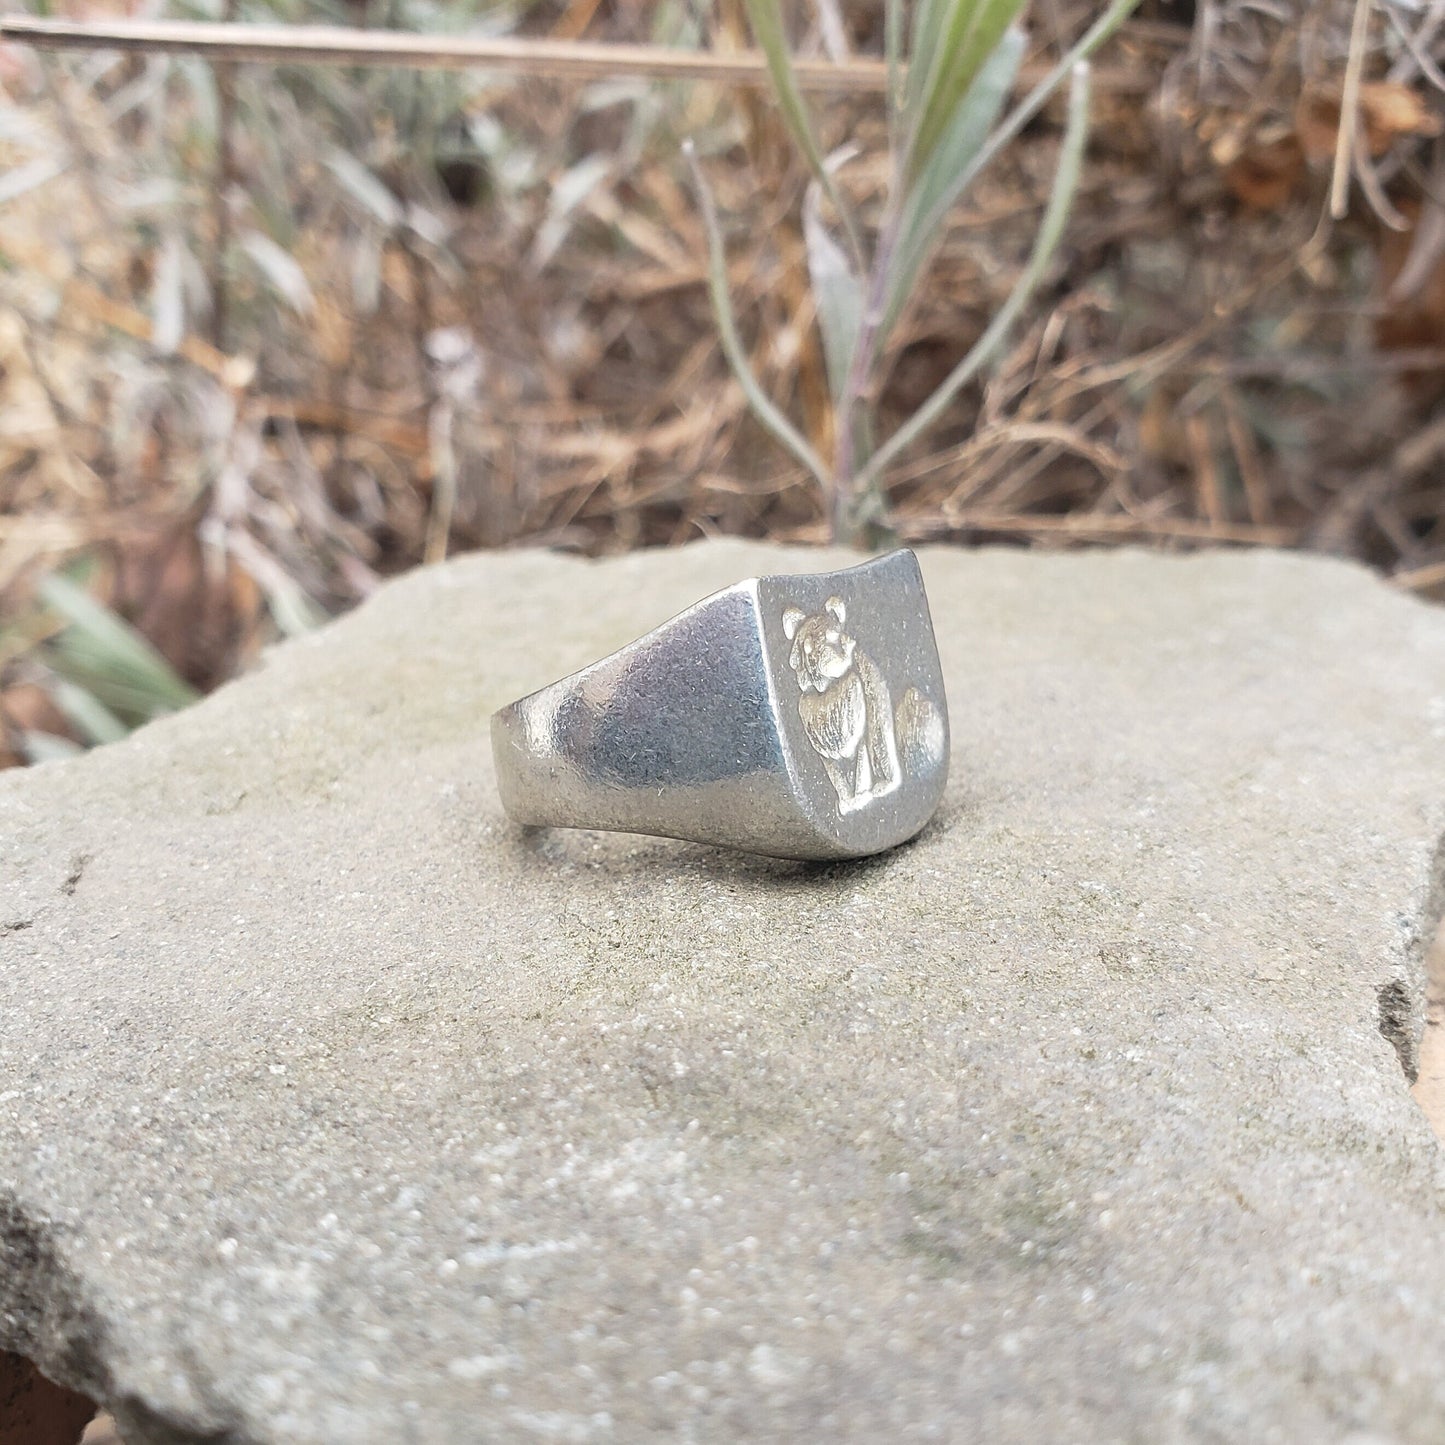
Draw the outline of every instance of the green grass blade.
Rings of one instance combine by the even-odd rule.
[[[404,212],[400,202],[390,189],[356,158],[338,147],[333,149],[323,162],[341,184],[345,191],[388,230],[397,230],[404,218]]]
[[[712,195],[698,162],[693,144],[689,141],[683,144],[683,152],[690,168],[698,195],[708,244],[708,287],[723,352],[755,415],[783,446],[812,474],[826,493],[830,484],[826,467],[808,442],[767,395],[753,373],[737,332],[728,283],[722,235]]]
[[[39,656],[55,675],[91,694],[97,702],[124,723],[127,728],[134,728],[175,711],[174,708],[158,705],[153,693],[110,675],[90,669],[62,649],[51,647],[42,651]]]
[[[1089,76],[1087,63],[1080,62],[1073,68],[1066,129],[1054,182],[1029,261],[1007,299],[981,337],[919,409],[877,451],[861,475],[864,487],[875,486],[886,467],[938,420],[954,397],[998,351],[1017,317],[1033,295],[1062,237],[1079,179],[1088,130]]]
[[[25,730],[20,733],[20,743],[27,761],[33,766],[56,761],[61,761],[80,755],[84,749],[69,738],[36,730]]]
[[[950,14],[957,5],[968,0],[917,0],[910,42],[909,65],[905,90],[905,103],[911,125],[915,128],[922,105],[922,98],[936,81],[936,74],[944,62],[941,39]]]
[[[90,745],[99,745],[117,741],[128,735],[131,729],[123,722],[92,693],[75,683],[58,676],[49,689],[50,695],[59,711]]]
[[[172,704],[157,697],[155,689],[144,682],[139,682],[127,667],[72,627],[45,646],[39,655],[56,675],[88,692],[130,726],[137,726],[157,716],[176,710]]]
[[[785,33],[779,0],[744,0],[754,36],[766,59],[775,96],[789,130],[805,157],[811,170],[820,181],[825,181],[824,160],[804,98],[797,82]]]
[[[1023,0],[955,0],[937,39],[937,52],[927,58],[930,73],[919,99],[910,134],[904,175],[911,184],[923,173],[979,74],[1022,11]]]
[[[979,151],[959,183],[959,195],[1012,142],[1043,107],[1063,80],[1076,72],[1078,65],[1089,58],[1137,8],[1141,0],[1112,0],[1108,8],[1009,114]]]
[[[855,262],[861,271],[863,265],[861,236],[855,221],[826,165],[804,97],[798,85],[784,28],[779,0],[744,0],[753,34],[765,57],[776,98],[788,128],[802,152],[813,175],[828,197],[842,224]]]
[[[887,72],[887,113],[889,148],[891,153],[897,154],[900,143],[901,111],[905,101],[902,85],[901,46],[903,22],[902,14],[903,0],[885,0],[884,35]]]
[[[849,376],[860,330],[865,299],[862,280],[851,265],[847,254],[828,232],[820,213],[820,187],[815,183],[809,186],[803,205],[803,229],[811,289],[814,298],[832,396],[836,405]]]
[[[154,711],[179,710],[197,700],[199,694],[180,677],[146,639],[69,578],[57,573],[45,578],[36,591],[41,602],[71,625],[59,641],[61,652],[69,647],[118,680],[124,680],[138,695],[151,699]]]
[[[1021,28],[1014,27],[1002,37],[955,112],[922,172],[908,189],[904,202],[898,245],[891,264],[888,282],[885,325],[891,325],[903,306],[951,208],[958,199],[971,163],[982,148],[1010,95],[1028,43]]]

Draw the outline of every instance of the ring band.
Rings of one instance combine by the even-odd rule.
[[[906,548],[838,572],[750,578],[710,596],[608,657],[500,709],[491,720],[498,787],[507,814],[523,825],[613,830],[664,836],[796,859],[838,859],[878,853],[918,834],[937,808],[948,776],[949,730],[942,673],[918,560]]]

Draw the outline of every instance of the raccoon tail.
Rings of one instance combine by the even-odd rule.
[[[910,687],[903,695],[895,711],[895,726],[900,756],[905,768],[932,767],[942,761],[946,742],[943,717],[935,705],[916,688]]]

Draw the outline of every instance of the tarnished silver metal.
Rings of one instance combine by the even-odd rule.
[[[521,824],[605,829],[668,836],[794,859],[831,859],[872,855],[913,837],[935,812],[946,782],[950,739],[943,679],[919,565],[912,551],[901,550],[845,570],[819,574],[766,576],[742,581],[705,599],[619,651],[496,712],[490,723],[499,788],[507,813]]]

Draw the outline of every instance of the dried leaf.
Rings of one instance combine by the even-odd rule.
[[[325,164],[347,192],[376,219],[389,229],[395,229],[403,220],[403,207],[391,190],[369,170],[348,153],[334,148],[325,159]]]
[[[437,247],[445,246],[450,236],[450,229],[447,223],[435,212],[416,203],[411,203],[406,208],[405,216],[408,227],[423,241]]]
[[[1306,174],[1305,157],[1299,141],[1293,134],[1269,143],[1250,146],[1224,168],[1224,183],[1237,200],[1246,206],[1259,211],[1276,211],[1287,203]]]
[[[21,732],[43,732],[59,735],[68,732],[68,725],[49,692],[37,683],[17,683],[0,692],[0,719],[11,728]]]
[[[1295,111],[1295,134],[1305,159],[1313,166],[1332,163],[1336,151],[1340,117],[1340,99],[1338,93],[1330,94],[1312,91],[1301,96]]]
[[[565,239],[570,228],[572,215],[580,204],[609,173],[612,166],[611,158],[600,153],[586,157],[565,171],[553,185],[545,218],[539,228],[529,256],[530,264],[538,271],[545,266]]]
[[[172,231],[166,236],[157,259],[151,300],[152,342],[156,349],[164,355],[174,354],[185,334],[185,308],[181,243],[179,236]]]
[[[1442,121],[1422,95],[1408,86],[1392,82],[1363,83],[1360,92],[1360,107],[1370,151],[1375,156],[1382,155],[1397,138],[1409,136],[1433,137],[1442,134]]]
[[[1373,157],[1382,157],[1399,138],[1412,136],[1429,137],[1440,135],[1445,126],[1423,96],[1406,85],[1384,81],[1361,84],[1359,97],[1361,126],[1367,152]],[[1295,131],[1304,156],[1313,165],[1332,163],[1338,143],[1341,103],[1338,92],[1315,90],[1304,93],[1295,109]]]
[[[274,288],[294,310],[303,315],[311,315],[315,309],[315,299],[302,267],[287,251],[261,232],[247,231],[240,238],[242,248],[254,262]]]
[[[1384,298],[1374,324],[1376,344],[1385,352],[1437,348],[1445,344],[1445,248],[1438,210],[1408,200],[1403,206],[1414,224],[1411,232],[1383,232],[1379,244],[1379,263]],[[1400,372],[1400,381],[1420,400],[1435,401],[1445,392],[1445,380],[1438,366],[1411,368]]]
[[[61,163],[51,157],[41,157],[24,165],[16,167],[0,178],[0,205],[9,202],[37,188],[61,173],[65,169]]]

